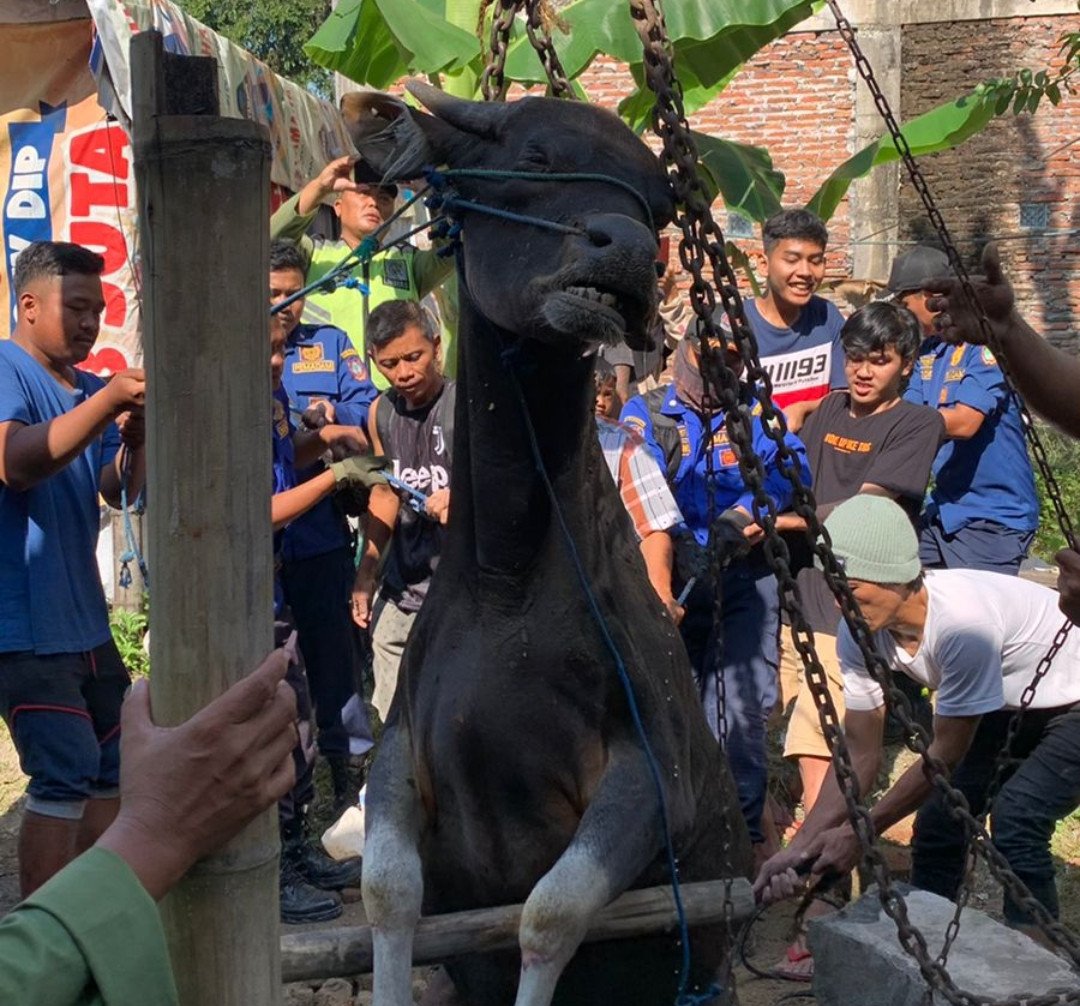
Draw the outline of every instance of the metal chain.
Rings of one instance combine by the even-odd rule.
[[[526,29],[529,40],[539,58],[549,82],[553,97],[571,99],[575,97],[573,89],[560,60],[551,38],[549,25],[555,16],[548,7],[550,0],[526,0]]]
[[[858,71],[868,88],[898,152],[959,280],[966,299],[978,318],[981,335],[995,354],[1007,388],[1017,406],[1028,445],[1039,469],[1065,538],[1071,548],[1077,548],[1074,528],[1063,501],[1062,495],[1031,414],[1015,388],[1008,359],[1001,349],[977,298],[968,273],[930,189],[868,60],[860,47],[853,27],[841,11],[838,0],[828,0],[839,32],[851,51]],[[1024,713],[1030,706],[1038,686],[1049,670],[1068,636],[1072,623],[1066,619],[1021,697],[1020,707],[1010,721],[1004,745],[996,761],[994,778],[979,817],[980,823],[987,820],[1011,759],[1011,751]],[[974,875],[975,856],[969,851],[964,882],[957,898],[957,907],[948,928],[938,960],[943,966],[959,931],[961,914],[968,901]]]
[[[1016,391],[1009,363],[976,296],[968,271],[953,241],[945,221],[887,99],[876,80],[871,65],[859,46],[854,29],[843,13],[837,0],[827,0],[839,32],[851,51],[858,71],[868,88],[898,152],[963,290],[966,299],[979,320],[980,334],[994,353],[1008,389],[1018,406],[1028,444],[1044,482],[1064,537],[1071,548],[1076,549],[1077,541],[1072,520],[1065,507],[1062,494],[1030,412]]]
[[[791,617],[793,641],[806,667],[807,678],[834,761],[835,772],[863,855],[875,875],[883,908],[895,923],[902,946],[914,958],[925,981],[949,1002],[963,1006],[983,1003],[998,1006],[1048,1006],[1059,1002],[1080,1003],[1080,990],[1007,1000],[982,999],[959,990],[945,969],[930,957],[924,936],[909,921],[903,898],[894,890],[887,866],[876,844],[870,813],[860,800],[859,785],[813,643],[813,634],[802,613],[798,589],[791,572],[787,545],[777,533],[772,502],[764,490],[764,469],[752,448],[750,417],[738,409],[738,380],[718,352],[713,360],[710,342],[721,337],[712,316],[716,301],[714,289],[703,276],[707,261],[745,365],[748,383],[762,389],[761,412],[764,429],[776,445],[779,469],[792,484],[795,510],[807,524],[807,537],[822,562],[828,584],[840,602],[841,612],[868,670],[884,692],[935,786],[944,794],[950,809],[999,883],[1032,916],[1048,938],[1080,965],[1080,945],[1073,934],[1054,920],[1009,868],[978,820],[971,815],[963,795],[949,785],[944,764],[929,754],[926,730],[913,721],[907,699],[892,685],[890,666],[879,653],[818,517],[812,494],[801,481],[797,463],[785,441],[786,423],[771,401],[771,381],[759,362],[755,337],[746,320],[735,274],[724,251],[724,236],[711,215],[710,202],[696,171],[697,151],[685,117],[681,89],[673,70],[670,47],[656,0],[631,0],[631,13],[643,42],[646,77],[658,100],[653,112],[654,128],[663,141],[664,159],[680,210],[677,221],[683,233],[679,257],[692,278],[690,297],[702,334],[702,369],[716,380],[718,395],[727,412],[728,431],[746,484],[753,494],[755,517],[766,532],[765,554],[778,579],[781,602]]]
[[[504,99],[509,85],[505,79],[505,66],[511,31],[517,11],[521,8],[523,0],[495,0],[499,5],[499,10],[493,17],[490,36],[490,57],[481,78],[481,93],[485,101],[500,101]]]
[[[552,95],[559,98],[574,98],[574,92],[550,36],[549,21],[553,17],[547,6],[547,0],[498,0],[500,7],[492,22],[490,41],[490,58],[481,78],[481,91],[485,101],[502,101],[510,85],[505,76],[505,66],[513,25],[518,11],[525,7],[527,37],[537,54],[549,82]]]

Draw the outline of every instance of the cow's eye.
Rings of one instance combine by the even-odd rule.
[[[520,163],[522,170],[546,170],[550,168],[550,159],[546,150],[539,146],[534,144],[529,144],[524,149],[521,156]]]

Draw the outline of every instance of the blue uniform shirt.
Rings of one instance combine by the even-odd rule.
[[[0,482],[0,652],[31,651],[40,654],[87,652],[110,639],[108,611],[95,557],[99,526],[99,481],[101,469],[113,461],[121,444],[118,429],[111,422],[102,434],[63,469],[24,492],[16,492]],[[75,390],[64,387],[17,343],[0,339],[0,422],[15,421],[29,426],[47,422],[65,414],[105,386],[100,378],[77,370]]]
[[[989,520],[1018,531],[1033,531],[1038,525],[1039,507],[1032,468],[1027,453],[1019,411],[990,349],[973,345],[951,346],[934,337],[923,342],[905,397],[909,402],[940,408],[963,404],[981,412],[985,418],[977,433],[969,440],[947,440],[938,451],[932,470],[934,482],[927,503],[927,516],[937,516],[945,532],[951,534],[975,520]]]
[[[273,391],[272,410],[272,494],[276,495],[297,485],[294,449],[292,441],[294,429],[290,416],[290,402],[283,386]],[[274,583],[274,613],[276,618],[281,616],[284,605],[284,599],[278,571],[279,561],[285,530],[274,532],[273,540],[275,572]]]
[[[698,414],[679,399],[672,384],[666,390],[660,413],[673,419],[678,425],[680,458],[677,472],[669,480],[684,521],[680,528],[692,534],[699,545],[706,545],[708,540],[708,503],[706,453],[706,430]],[[743,480],[733,448],[729,441],[723,411],[712,416],[714,473],[715,477],[714,517],[733,506],[743,507],[748,513],[753,513],[753,496]],[[791,485],[778,468],[776,444],[768,435],[759,416],[754,415],[752,426],[753,448],[760,457],[765,470],[765,488],[777,512],[787,508],[793,499]],[[641,395],[627,401],[620,420],[639,432],[663,470],[669,472],[667,459],[654,433],[652,418]],[[812,481],[803,444],[791,433],[785,435],[785,442],[799,463],[801,479],[808,487]]]
[[[287,341],[282,382],[294,410],[299,414],[320,401],[332,403],[338,424],[366,427],[368,408],[378,392],[370,380],[364,363],[343,330],[335,327],[299,324]],[[310,558],[350,545],[350,537],[347,524],[329,496],[288,526],[284,534],[282,557],[286,561]],[[298,480],[305,481],[320,471],[322,466],[317,464],[299,473]]]

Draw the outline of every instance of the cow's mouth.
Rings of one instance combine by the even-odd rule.
[[[549,293],[545,301],[544,314],[557,330],[576,335],[591,342],[612,343],[629,340],[640,341],[649,304],[632,292],[614,287],[568,283]]]
[[[616,293],[591,286],[568,286],[561,292],[583,302],[583,306],[588,310],[600,311],[616,322],[625,330],[627,326],[627,310],[623,298]]]

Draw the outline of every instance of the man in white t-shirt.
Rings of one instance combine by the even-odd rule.
[[[879,650],[894,668],[936,692],[934,736],[929,749],[952,773],[952,780],[976,814],[982,810],[1011,716],[1063,623],[1054,591],[1007,575],[970,569],[920,571],[917,538],[906,513],[892,500],[860,494],[835,509],[825,524]],[[1071,634],[1037,688],[1011,751],[1018,764],[994,802],[991,819],[994,843],[1038,900],[1056,917],[1058,905],[1049,842],[1057,822],[1080,805],[1080,633]],[[913,851],[912,884],[950,898],[956,897],[964,870],[965,834],[948,812],[944,800],[917,763],[895,782],[870,811],[877,834],[917,809]],[[852,869],[859,859],[859,849],[834,772],[830,771],[819,799],[789,848],[765,862],[754,885],[767,901],[791,895],[800,884],[794,868],[812,863],[812,876]],[[840,627],[837,644],[844,684],[846,740],[863,792],[872,786],[880,763],[885,707],[882,691],[869,674],[845,624]],[[1010,924],[1025,929],[1033,920],[1006,895],[1003,914]]]

